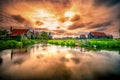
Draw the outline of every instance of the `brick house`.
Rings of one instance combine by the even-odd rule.
[[[81,34],[80,37],[80,39],[86,39],[86,35],[85,34]]]
[[[103,38],[112,39],[114,37],[111,35],[107,36],[109,35],[107,35],[103,32],[91,32],[88,34],[88,38],[91,39],[93,38],[98,39]]]
[[[17,40],[28,39],[32,39],[30,38],[34,35],[33,34],[29,29],[13,29],[10,34],[10,37],[13,39]]]

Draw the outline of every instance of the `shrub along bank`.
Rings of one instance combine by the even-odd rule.
[[[0,40],[0,50],[6,49],[19,48],[23,48],[33,44],[38,43],[38,41],[34,40],[23,40],[19,41],[13,40],[9,40],[3,41],[5,40]]]

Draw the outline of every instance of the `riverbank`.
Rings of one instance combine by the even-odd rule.
[[[120,48],[120,40],[104,39],[91,39],[87,40],[49,40],[48,43],[51,44],[65,46],[76,47],[74,46],[84,47],[91,48],[104,49],[116,48]]]
[[[23,40],[19,41],[13,40],[0,40],[0,50],[7,49],[20,48],[24,48],[30,45],[32,45],[36,43],[37,43],[41,42],[37,40]]]
[[[48,43],[51,44],[57,45],[66,46],[75,47],[75,41],[73,40],[48,40]]]
[[[120,40],[90,40],[89,43],[88,47],[89,45],[90,48],[94,48],[92,47],[96,46],[96,48],[106,49],[109,48],[107,49],[112,48],[120,48]]]
[[[55,45],[58,45],[72,47],[77,47],[75,46],[80,47],[81,47],[93,49],[119,49],[120,47],[120,40],[116,40],[106,39],[108,40],[102,39],[93,39],[85,40],[87,39],[83,40],[23,40],[19,41],[13,40],[0,40],[0,50],[7,49],[20,48],[24,48],[30,46],[28,45],[32,45],[38,43],[43,43],[47,44],[47,43]]]

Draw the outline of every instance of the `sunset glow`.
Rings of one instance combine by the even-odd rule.
[[[67,12],[66,11],[64,16],[67,17],[71,18],[76,14],[74,12],[70,11]]]
[[[8,1],[1,1],[1,11],[0,13],[3,18],[2,19],[3,22],[0,22],[0,28],[2,28],[3,27],[8,29],[11,25],[12,26],[15,28],[24,28],[26,24],[29,24],[31,28],[48,28],[44,31],[51,32],[54,34],[53,36],[75,36],[79,36],[81,32],[82,33],[88,34],[90,31],[94,31],[107,32],[105,33],[109,34],[109,32],[115,36],[116,37],[118,37],[118,28],[120,19],[119,18],[120,13],[118,12],[119,6],[119,4],[112,4],[112,0],[109,1],[111,2],[96,0],[55,0],[31,0],[33,1],[26,0],[18,1],[10,0],[12,1],[6,0]],[[59,32],[60,30],[61,32],[61,29],[66,30],[60,35]],[[55,30],[54,32],[52,31]],[[15,6],[12,6],[13,5]],[[6,23],[8,24],[5,24]],[[55,32],[56,31],[58,32]],[[74,34],[71,34],[72,33]],[[70,34],[72,35],[69,35]]]
[[[120,0],[0,0],[0,80],[120,80]]]

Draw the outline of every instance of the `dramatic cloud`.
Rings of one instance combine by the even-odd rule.
[[[113,25],[112,22],[113,21],[107,21],[109,22],[105,22],[97,24],[92,25],[87,28],[89,29],[98,28],[105,27],[103,28]]]
[[[72,21],[72,22],[80,20],[80,15],[77,15],[77,14],[73,16],[70,21]]]
[[[66,29],[71,30],[78,29],[79,28],[83,28],[85,25],[82,23],[77,23],[77,22],[73,24],[67,27],[69,28]]]
[[[38,21],[37,20],[35,24],[39,26],[43,25],[43,22]]]
[[[113,6],[119,4],[120,2],[120,0],[94,0],[96,5],[99,5],[97,6],[101,5],[105,5],[109,7],[109,6]]]
[[[120,19],[120,13],[118,16],[118,19]]]
[[[0,28],[8,28],[11,26],[15,27],[16,28],[23,27],[27,27],[24,25],[31,25],[28,27],[39,28],[41,29],[39,30],[53,32],[53,34],[59,37],[60,36],[66,36],[70,35],[79,36],[80,33],[88,33],[91,31],[101,31],[113,34],[116,37],[118,37],[118,31],[120,24],[119,25],[120,19],[120,0],[0,0]]]
[[[63,23],[67,21],[68,19],[68,17],[61,17],[57,20],[62,23]]]
[[[35,28],[35,30],[42,31],[40,30],[45,31],[49,31],[49,29],[47,28]]]
[[[22,23],[26,20],[24,18],[19,15],[12,15],[13,19],[21,23]]]
[[[104,31],[108,28],[102,28],[104,27],[100,28],[99,28],[94,31],[100,31],[98,32],[103,31]]]
[[[58,34],[63,34],[67,31],[63,30],[52,30],[53,33]]]

